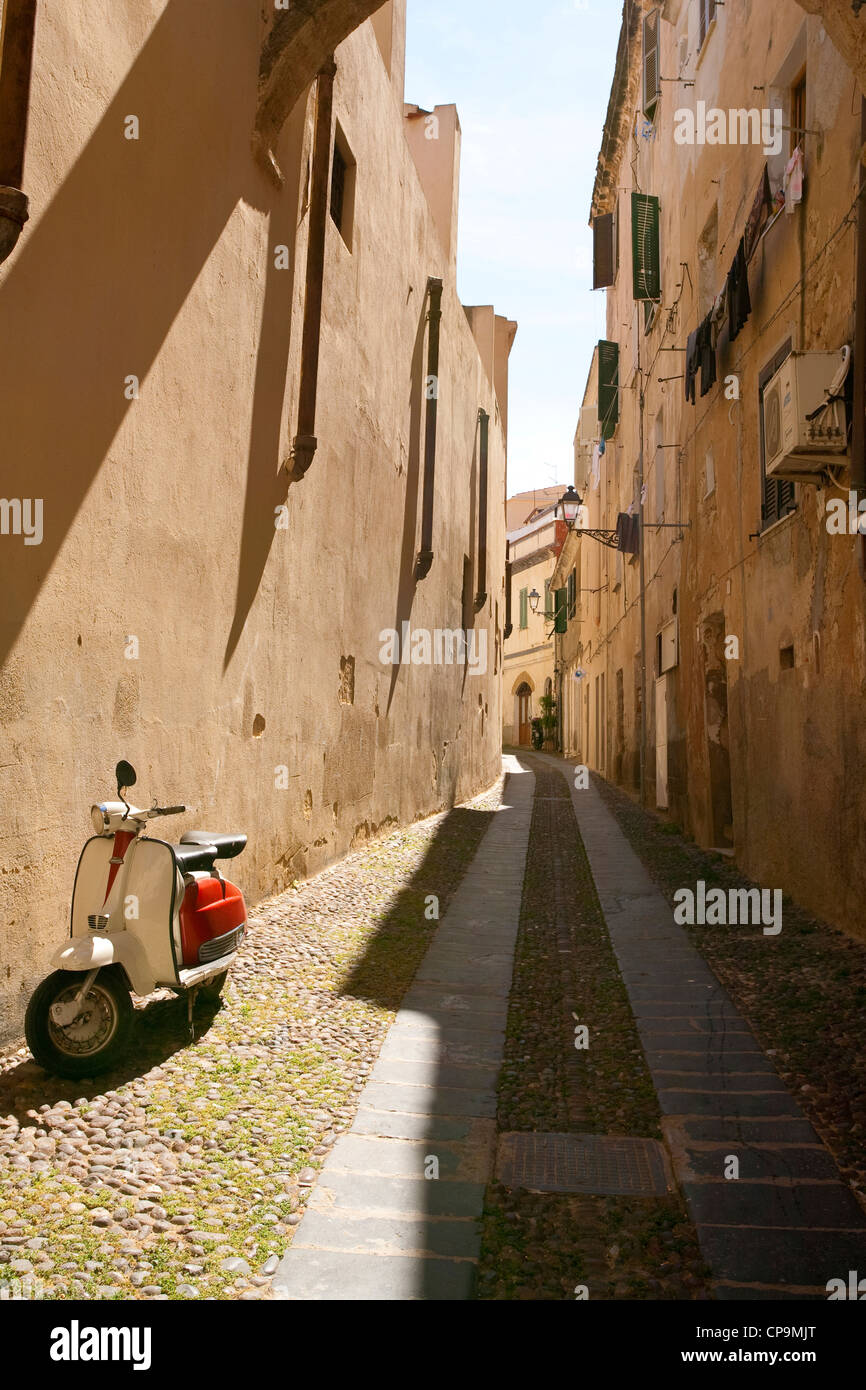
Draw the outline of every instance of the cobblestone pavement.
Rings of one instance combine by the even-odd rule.
[[[862,1205],[866,1111],[866,968],[863,947],[785,902],[783,933],[771,939],[752,928],[677,927],[670,911],[674,891],[701,878],[714,886],[750,886],[734,870],[604,783],[576,792],[567,762],[544,755],[522,755],[502,798],[502,784],[465,806],[375,842],[311,881],[260,905],[221,1010],[199,1016],[197,1043],[187,1046],[185,1004],[170,997],[143,1002],[126,1068],[93,1082],[57,1082],[35,1066],[24,1049],[0,1057],[0,1296],[64,1298],[404,1298],[562,1299],[586,1285],[592,1299],[825,1298],[824,1282],[866,1261],[866,1225]],[[666,1197],[569,1196],[509,1189],[493,1179],[497,1132],[613,1135],[667,1140],[680,1188]],[[589,1027],[589,1049],[573,1047],[575,1019]],[[742,1165],[737,1182],[720,1174],[732,1154]]]
[[[65,1299],[263,1298],[298,1223],[322,1160],[339,1134],[349,1128],[379,1048],[437,925],[424,914],[429,895],[435,894],[444,913],[502,795],[499,783],[487,795],[374,843],[314,879],[262,904],[251,914],[249,934],[218,1012],[199,1016],[196,1045],[187,1046],[186,1003],[173,997],[152,999],[141,1009],[126,1066],[93,1082],[65,1082],[46,1076],[23,1049],[0,1055],[0,1295]]]

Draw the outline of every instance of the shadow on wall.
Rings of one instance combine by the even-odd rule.
[[[170,0],[71,172],[31,232],[26,231],[0,282],[0,380],[3,394],[4,496],[44,498],[44,539],[40,546],[21,548],[14,568],[4,576],[5,598],[0,639],[0,663],[8,656],[131,404],[124,395],[124,377],[134,373],[143,384],[165,339],[240,198],[264,212],[280,204],[280,227],[293,225],[291,198],[272,189],[253,161],[250,146],[256,103],[260,33],[260,9],[230,0]],[[263,566],[261,538],[252,534],[251,509],[268,466],[276,473],[280,460],[269,456],[278,433],[283,394],[278,370],[288,348],[277,336],[277,297],[291,291],[271,274],[257,376],[245,525],[247,532],[235,627],[250,608],[249,587]],[[124,138],[124,121],[131,114],[140,120],[140,139]]]

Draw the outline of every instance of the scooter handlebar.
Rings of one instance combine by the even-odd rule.
[[[165,816],[179,814],[184,812],[188,809],[183,805],[165,807],[161,808],[157,807],[152,809],[151,814],[155,816]]]

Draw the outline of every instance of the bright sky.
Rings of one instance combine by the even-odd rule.
[[[518,333],[510,360],[508,493],[574,479],[572,442],[593,346],[605,333],[604,291],[592,292],[589,206],[614,65],[621,17],[619,0],[471,0],[408,0],[406,100],[431,110],[434,105],[456,102],[462,127],[458,291],[464,304],[494,303],[496,311],[518,321]]]

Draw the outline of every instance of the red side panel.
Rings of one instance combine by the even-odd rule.
[[[200,946],[213,938],[223,936],[246,922],[246,911],[244,899],[239,889],[229,882],[211,878],[195,881],[187,887],[180,912],[181,932],[183,951],[183,965],[187,967],[198,965]]]

